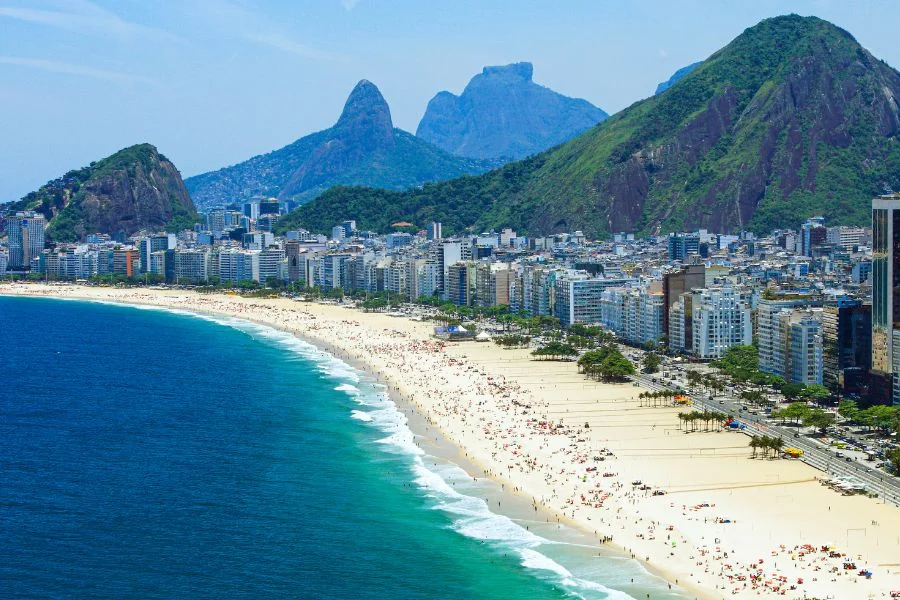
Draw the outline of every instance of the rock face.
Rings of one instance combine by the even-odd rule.
[[[166,228],[173,230],[188,226],[196,220],[197,213],[179,173],[173,164],[151,144],[140,144],[122,150],[107,158],[52,181],[26,196],[14,207],[33,209],[43,213],[49,221],[47,232],[48,237],[57,242],[76,241],[91,233],[104,233],[113,236],[128,236],[144,229],[156,231]]]
[[[418,224],[427,223],[440,199],[446,198],[442,223],[449,232],[472,226],[479,230],[506,225],[533,234],[580,229],[591,237],[619,231],[654,233],[702,228],[725,233],[748,229],[758,232],[797,226],[810,215],[826,215],[830,223],[863,225],[871,221],[871,197],[900,187],[900,74],[862,48],[849,33],[819,18],[791,15],[765,20],[741,34],[665,92],[632,105],[591,130],[557,148],[468,181],[453,181],[391,197],[380,210],[389,219],[395,212]],[[343,209],[340,192],[327,198],[334,212]],[[351,195],[353,203],[364,203],[358,190]]]
[[[703,62],[699,61],[678,69],[667,81],[659,83],[654,94],[660,94],[671,87],[681,79],[692,71]]]
[[[523,62],[503,66],[485,67],[482,73],[472,78],[459,97],[444,90],[431,99],[415,135],[453,154],[483,159],[519,159],[540,152],[574,137],[607,118],[608,114],[584,100],[569,98],[532,82],[533,68],[531,63]]]
[[[252,158],[237,165],[186,179],[186,184],[195,202],[205,208],[260,196],[273,196],[289,202],[302,203],[311,200],[333,185],[363,185],[398,190],[468,174],[483,172],[496,164],[455,157],[424,141],[393,127],[389,107],[377,87],[367,80],[362,80],[353,89],[336,124],[329,129],[309,135],[279,150]]]

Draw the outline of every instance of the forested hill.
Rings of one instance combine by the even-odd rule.
[[[796,225],[813,214],[825,214],[832,223],[867,224],[873,195],[900,188],[900,109],[900,74],[862,48],[849,33],[819,18],[791,15],[765,20],[744,32],[664,92],[630,106],[589,131],[554,149],[477,177],[466,177],[396,194],[356,188],[335,188],[290,216],[289,223],[321,231],[346,218],[355,218],[361,227],[384,231],[384,224],[404,220],[421,226],[436,218],[451,232],[509,226],[533,234],[580,229],[593,238],[613,231],[662,232],[702,227],[724,232],[748,228],[757,231]]]

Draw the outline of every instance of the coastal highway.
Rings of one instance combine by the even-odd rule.
[[[751,415],[746,412],[739,412],[740,404],[730,397],[721,397],[711,402],[707,399],[691,394],[695,407],[735,415],[737,420],[747,426],[742,431],[748,435],[767,435],[782,437],[788,446],[796,447],[803,450],[802,461],[827,474],[832,477],[849,477],[859,480],[871,491],[878,494],[878,500],[900,507],[900,479],[878,470],[862,462],[837,456],[831,449],[799,434],[796,430],[780,426],[767,421],[759,415]],[[667,384],[659,375],[639,374],[631,379],[641,386],[654,391],[676,390],[676,386]]]

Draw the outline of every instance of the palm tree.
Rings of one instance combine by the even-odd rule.
[[[749,445],[753,451],[752,458],[756,458],[758,451],[761,446],[761,441],[759,437],[755,435],[753,435],[750,440]]]

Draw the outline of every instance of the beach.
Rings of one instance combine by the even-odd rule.
[[[677,419],[678,408],[642,408],[636,396],[643,390],[630,384],[597,383],[579,374],[574,362],[534,361],[527,350],[504,350],[491,343],[446,343],[432,338],[432,324],[380,313],[366,313],[339,305],[197,293],[189,291],[32,284],[0,284],[0,293],[95,300],[155,306],[238,317],[288,331],[374,374],[419,415],[428,435],[440,436],[453,443],[472,468],[488,475],[540,514],[578,528],[612,551],[622,550],[674,585],[703,598],[883,598],[900,589],[900,510],[863,496],[842,496],[817,482],[823,474],[798,461],[753,459],[745,434],[724,431],[684,433]],[[871,571],[871,579],[858,575],[861,570]],[[503,505],[490,508],[503,513]]]

